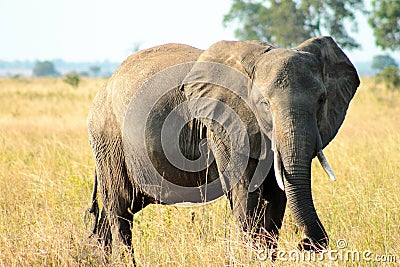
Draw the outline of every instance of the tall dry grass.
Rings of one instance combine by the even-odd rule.
[[[36,79],[22,80],[0,79],[0,266],[84,266],[131,265],[130,255],[124,255],[107,261],[100,247],[88,237],[90,233],[90,220],[85,220],[85,211],[89,207],[94,165],[87,138],[85,121],[88,108],[96,92],[105,81],[100,79],[88,79],[83,81],[77,90],[57,79]],[[338,182],[330,182],[317,163],[313,164],[313,194],[318,212],[331,238],[331,255],[325,255],[323,261],[316,259],[295,262],[297,242],[303,237],[294,224],[290,211],[286,214],[279,245],[281,259],[276,261],[275,266],[390,266],[395,263],[377,262],[376,256],[395,255],[400,262],[400,177],[400,92],[388,92],[381,86],[366,77],[353,101],[344,124],[335,140],[324,150],[338,178]],[[269,266],[272,262],[258,260],[256,252],[243,243],[225,198],[203,207],[193,208],[180,208],[164,206],[151,206],[135,215],[133,224],[135,255],[137,263],[144,266]],[[360,259],[340,259],[347,251],[360,253]],[[338,250],[337,243],[347,246]]]

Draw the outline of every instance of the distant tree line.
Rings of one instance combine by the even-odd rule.
[[[29,76],[30,74],[33,76],[39,76],[33,72],[34,68],[38,68],[38,73],[40,77],[43,68],[45,72],[44,76],[62,76],[69,72],[74,70],[82,76],[97,77],[107,77],[111,75],[119,65],[119,62],[112,62],[107,60],[103,61],[93,62],[71,62],[65,61],[61,59],[53,59],[55,60],[36,61],[24,60],[20,60],[10,61],[0,60],[0,76]],[[50,66],[51,63],[54,67]]]
[[[35,63],[35,64],[32,71],[33,76],[40,77],[46,76],[55,77],[61,76],[60,72],[56,70],[55,64],[53,62],[49,61],[39,61]],[[99,66],[90,66],[89,69],[90,70],[77,72],[76,71],[72,71],[81,76],[88,77],[99,77],[101,69],[101,67]]]
[[[88,71],[80,71],[82,72],[71,71],[65,74],[64,81],[74,87],[78,87],[81,79],[81,76],[86,77],[99,77],[100,72],[102,67],[98,66],[91,66]],[[32,72],[34,77],[57,77],[62,76],[59,71],[57,71],[53,62],[49,61],[38,61],[33,68]]]

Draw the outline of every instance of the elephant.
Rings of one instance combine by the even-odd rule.
[[[103,88],[99,90],[89,111],[88,122],[89,139],[95,161],[95,176],[91,212],[95,214],[95,222],[93,232],[105,246],[112,247],[122,244],[133,250],[131,224],[134,214],[150,204],[176,204],[182,202],[207,202],[224,195],[228,198],[233,214],[244,233],[248,233],[254,239],[259,237],[269,245],[276,247],[287,203],[297,224],[306,236],[299,242],[301,249],[319,251],[327,248],[329,241],[328,235],[316,211],[313,201],[311,187],[311,162],[316,156],[331,179],[336,179],[322,151],[336,135],[345,118],[348,107],[360,83],[356,69],[331,36],[312,38],[291,49],[277,47],[262,41],[220,41],[203,50],[182,44],[166,44],[134,53],[121,64]],[[163,148],[166,144],[175,142],[187,165],[197,161],[195,171],[178,166],[171,159]],[[103,207],[100,213],[97,202],[97,191],[99,187]],[[204,193],[198,188],[207,189],[213,192],[205,200]],[[199,190],[199,194],[188,191],[182,192],[179,188]],[[198,162],[199,158],[207,158],[205,165]],[[172,113],[176,114],[173,119],[168,116]],[[160,89],[168,84],[168,90]]]

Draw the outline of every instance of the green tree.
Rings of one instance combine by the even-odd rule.
[[[396,0],[372,0],[372,11],[368,21],[373,29],[375,38],[376,45],[384,49],[388,49],[393,50],[400,48],[400,1]]]
[[[378,70],[382,70],[389,67],[398,67],[398,65],[395,60],[394,58],[393,58],[389,55],[376,55],[378,56],[374,56],[371,68]]]
[[[356,48],[360,46],[348,33],[344,26],[345,21],[351,23],[354,29],[358,28],[355,19],[355,11],[358,10],[364,12],[364,5],[363,0],[257,0],[234,0],[229,12],[224,16],[223,23],[226,28],[228,24],[238,23],[239,27],[235,31],[235,35],[238,39],[245,40],[257,39],[272,42],[279,45],[287,47],[294,46],[311,37],[319,36],[326,32],[333,36],[340,45],[349,49]]]
[[[40,77],[43,76],[51,76],[56,77],[54,76],[59,76],[59,72],[57,72],[53,63],[49,61],[38,61],[35,65],[33,69],[33,75],[36,76]]]

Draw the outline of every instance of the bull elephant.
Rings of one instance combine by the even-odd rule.
[[[334,180],[334,175],[322,151],[335,136],[343,121],[350,102],[360,82],[355,68],[331,37],[311,38],[293,49],[278,48],[260,41],[219,41],[205,51],[181,44],[168,44],[137,52],[124,61],[95,98],[88,117],[89,138],[95,160],[95,185],[91,210],[96,216],[94,232],[105,245],[125,244],[130,248],[132,243],[131,222],[135,213],[152,203],[167,204],[208,201],[215,199],[224,194],[228,197],[234,215],[244,231],[254,236],[267,236],[266,240],[275,246],[287,203],[299,227],[303,230],[306,237],[300,243],[304,249],[317,250],[326,249],[329,241],[328,236],[314,206],[311,189],[311,160],[317,156],[329,176]],[[189,169],[176,165],[168,154],[164,145],[175,142]],[[99,187],[103,209],[99,216],[96,194]],[[181,118],[181,125],[173,126],[180,120],[169,119],[172,112],[176,118]],[[214,193],[206,195],[205,188]],[[206,158],[207,163],[198,162]]]

